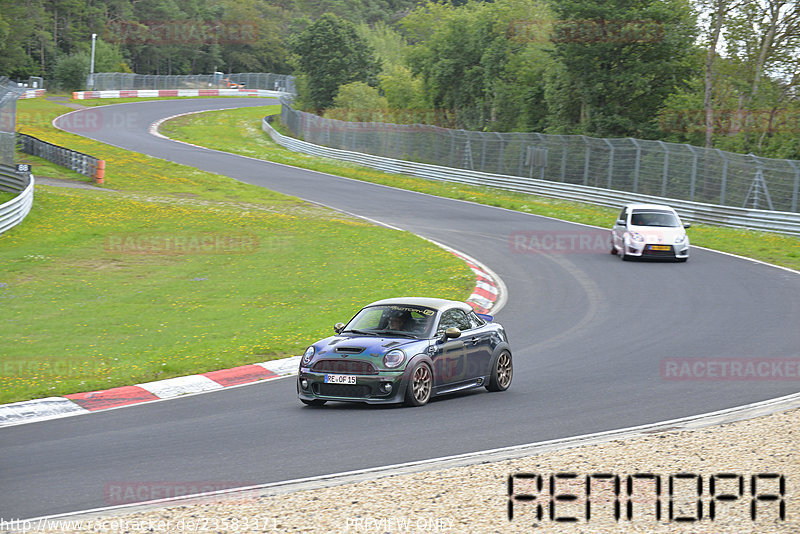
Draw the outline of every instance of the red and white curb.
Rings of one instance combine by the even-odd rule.
[[[88,91],[72,92],[73,99],[133,98],[178,97],[219,96],[245,96],[268,97],[279,97],[286,94],[285,92],[259,89],[166,89],[162,90],[116,90]]]
[[[300,356],[288,358],[205,373],[97,391],[19,402],[0,406],[0,427],[88,413],[96,411],[173,398],[184,395],[201,393],[229,387],[275,379],[296,374]]]
[[[0,405],[0,427],[16,425],[82,414],[212,391],[295,375],[299,365],[300,355],[287,358],[221,370],[104,390],[66,395],[62,397],[53,397]],[[465,254],[439,244],[467,263],[476,275],[476,286],[467,301],[479,314],[502,308],[506,293],[502,280],[487,267]]]

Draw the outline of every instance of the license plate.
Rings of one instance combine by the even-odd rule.
[[[649,250],[663,251],[667,251],[671,250],[671,246],[655,245],[651,245]]]
[[[357,377],[353,375],[326,374],[324,378],[324,383],[343,384],[357,384]]]

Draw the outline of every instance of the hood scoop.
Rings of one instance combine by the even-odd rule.
[[[362,353],[365,349],[365,347],[341,346],[337,346],[334,350],[335,353],[346,354],[358,354]]]
[[[384,348],[389,348],[394,347],[398,345],[401,345],[402,343],[398,341],[392,341],[381,346]]]

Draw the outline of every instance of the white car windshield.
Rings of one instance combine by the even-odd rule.
[[[671,227],[676,227],[680,226],[679,220],[672,212],[662,211],[637,211],[632,212],[631,219],[631,225],[638,226]]]

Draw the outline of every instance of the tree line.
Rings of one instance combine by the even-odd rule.
[[[357,25],[328,14],[289,40],[300,88],[299,105],[334,118],[363,121],[427,122],[453,128],[501,132],[516,131],[664,140],[778,158],[800,159],[800,2],[783,0],[640,0],[500,0],[462,3],[432,2],[421,4],[394,25]],[[325,55],[335,58],[338,67],[327,71],[316,62],[329,65]],[[324,33],[327,47],[314,42]],[[354,45],[351,36],[354,32],[362,41]]]
[[[800,4],[795,0],[443,0],[30,0],[0,0],[0,74],[19,79],[35,74],[70,90],[85,80],[92,34],[97,34],[95,71],[149,74],[182,74],[222,72],[272,72],[297,75],[298,106],[345,120],[430,123],[448,127],[489,131],[520,131],[665,140],[766,156],[800,159]]]

